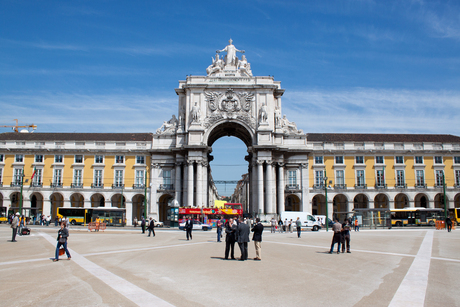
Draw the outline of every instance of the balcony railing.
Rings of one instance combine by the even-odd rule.
[[[314,184],[313,187],[313,189],[324,189],[324,184]]]
[[[435,182],[434,188],[443,188],[443,184],[441,183],[442,184],[436,183]]]
[[[357,189],[367,189],[367,184],[355,184],[354,188]]]
[[[334,189],[347,189],[347,185],[345,184],[335,184],[334,187]]]
[[[133,189],[144,189],[145,188],[145,184],[133,184]]]
[[[424,189],[428,188],[427,187],[427,185],[425,184],[415,184],[415,188]]]
[[[32,187],[41,187],[44,185],[40,182],[33,182],[29,185]]]
[[[21,182],[20,181],[18,182],[11,182],[10,186],[13,187],[20,187],[21,186]]]
[[[71,183],[71,188],[83,188],[83,184],[81,183]]]
[[[387,184],[375,184],[375,189],[387,189]]]
[[[159,190],[172,190],[174,189],[174,185],[172,184],[160,184]]]
[[[287,190],[299,190],[300,188],[299,184],[289,184],[291,185],[286,185],[285,188]]]
[[[103,183],[92,183],[91,186],[91,188],[102,188],[104,187]]]
[[[0,187],[3,187],[3,182],[0,182]]]
[[[124,184],[118,183],[114,183],[116,184],[112,184],[112,189],[119,189],[124,188]]]
[[[407,184],[399,183],[401,184],[395,184],[395,188],[399,188],[406,189],[407,188]]]
[[[63,184],[62,186],[62,183],[52,183],[51,186],[51,188],[62,188]]]

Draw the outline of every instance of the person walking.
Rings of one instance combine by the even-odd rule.
[[[217,242],[221,242],[222,232],[222,222],[220,218],[216,223],[217,233]]]
[[[152,217],[150,217],[150,222],[148,228],[148,233],[149,231],[148,237],[150,237],[151,233],[153,233],[153,237],[155,237],[155,233],[154,228],[155,227],[154,222]]]
[[[261,260],[261,249],[262,235],[264,227],[260,222],[260,218],[256,218],[256,223],[252,229],[250,230],[253,232],[254,232],[252,240],[253,240],[255,245],[256,257],[253,259],[256,260]]]
[[[137,217],[134,217],[133,223],[135,228],[136,227],[138,226],[137,223],[138,225],[138,221]]]
[[[286,217],[284,223],[283,228],[283,232],[287,232],[288,230],[288,221]]]
[[[298,238],[302,237],[301,236],[301,222],[299,217],[297,217],[296,223],[296,227]]]
[[[271,233],[275,233],[276,231],[276,221],[274,217],[271,219]]]
[[[347,253],[351,253],[350,248],[350,232],[351,226],[349,223],[348,219],[345,219],[343,224],[342,225],[342,253],[345,253],[345,244],[346,246]]]
[[[225,225],[226,241],[225,255],[225,259],[229,259],[228,258],[230,252],[231,259],[235,259],[234,254],[234,247],[236,239],[237,231],[237,226],[233,224],[233,220],[231,217]]]
[[[238,243],[241,253],[241,255],[240,260],[243,261],[248,259],[248,242],[250,241],[249,236],[250,228],[248,224],[243,222],[243,218],[241,216],[239,219],[240,222],[237,228],[238,234]]]
[[[142,234],[143,234],[145,233],[146,223],[145,219],[146,218],[142,217],[141,226],[142,230]]]
[[[17,242],[16,240],[16,236],[19,225],[19,212],[17,212],[14,217],[11,223],[12,233],[12,241],[10,242]]]
[[[450,217],[447,217],[445,221],[447,228],[448,232],[451,232],[452,226],[452,219],[451,221]]]
[[[357,230],[359,233],[359,222],[356,216],[354,223],[354,229],[355,233]]]
[[[185,224],[186,236],[187,240],[192,240],[193,221],[190,217],[187,217],[187,220]]]
[[[278,222],[279,232],[282,233],[283,225],[283,220],[282,222],[281,217]]]
[[[289,224],[289,229],[290,233],[293,233],[294,225],[294,223],[292,219],[290,219]]]
[[[331,246],[329,253],[332,254],[335,243],[338,243],[337,254],[340,254],[340,250],[342,238],[341,232],[342,230],[342,225],[339,223],[337,218],[336,217],[335,222],[332,226],[334,233]]]
[[[59,261],[59,250],[62,245],[64,249],[67,256],[67,259],[70,260],[71,256],[67,248],[67,240],[69,236],[69,231],[65,226],[65,222],[63,222],[62,221],[60,230],[58,231],[58,235],[57,240],[58,242],[56,247],[54,262]]]

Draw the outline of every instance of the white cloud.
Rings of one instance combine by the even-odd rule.
[[[283,100],[283,112],[287,114],[289,119],[296,122],[299,128],[307,132],[319,132],[340,133],[344,132],[365,133],[440,133],[459,134],[460,91],[393,90],[389,89],[356,88],[349,90],[309,90],[286,93]]]

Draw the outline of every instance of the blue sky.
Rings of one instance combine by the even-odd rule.
[[[273,75],[286,90],[283,99],[283,112],[305,132],[444,133],[459,135],[460,91],[460,2],[455,1],[224,1],[14,1],[3,0],[0,6],[0,124],[13,124],[13,119],[38,125],[38,132],[153,132],[177,112],[177,97],[173,89],[188,75],[203,75],[217,49],[223,49],[231,36],[237,49],[244,49],[254,75]],[[213,178],[217,180],[236,180],[248,169],[243,159],[246,149],[241,141],[223,137],[214,146]]]

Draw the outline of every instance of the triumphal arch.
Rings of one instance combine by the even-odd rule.
[[[271,76],[254,76],[243,50],[239,50],[230,42],[223,50],[217,50],[204,76],[187,76],[186,81],[179,81],[179,87],[175,90],[178,96],[178,117],[174,115],[159,128],[153,138],[152,151],[152,200],[157,200],[161,206],[165,194],[182,206],[204,207],[213,205],[210,201],[210,176],[209,163],[212,159],[212,146],[215,141],[224,136],[234,136],[242,140],[247,146],[247,154],[250,194],[248,212],[268,217],[285,210],[285,190],[290,172],[296,172],[296,184],[290,188],[290,192],[296,194],[300,200],[298,210],[309,210],[308,183],[309,177],[306,144],[306,135],[282,114],[282,97],[285,90],[281,88],[281,84]],[[170,178],[170,184],[164,184],[166,178]]]

